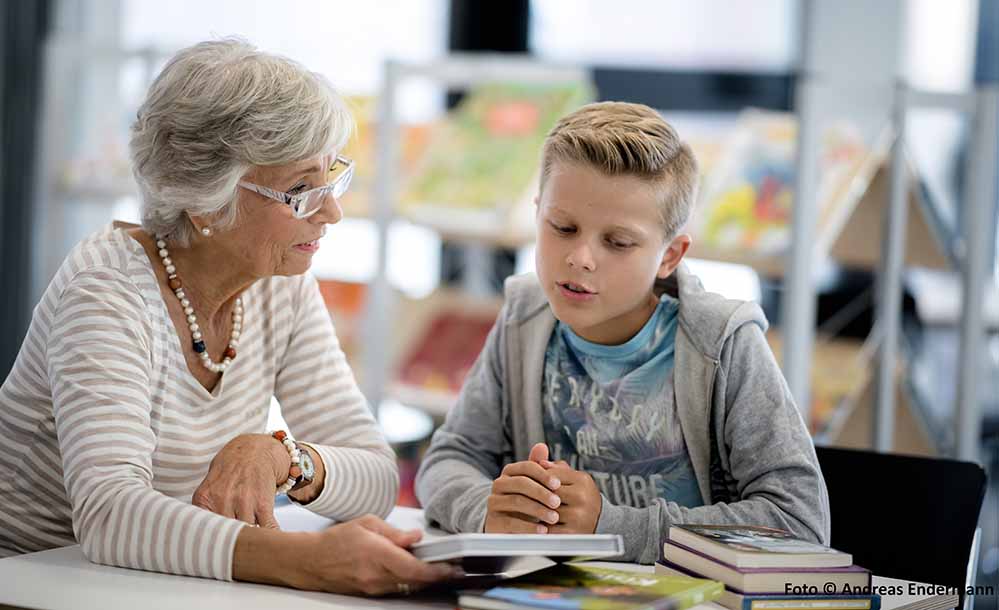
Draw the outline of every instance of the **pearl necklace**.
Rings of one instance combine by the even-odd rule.
[[[176,269],[166,248],[166,243],[162,236],[157,236],[156,244],[158,248],[158,252],[167,273],[169,285],[179,300],[185,314],[192,336],[193,349],[198,354],[202,364],[205,368],[217,373],[225,371],[236,356],[236,349],[241,334],[243,311],[242,301],[240,297],[236,298],[232,316],[233,323],[230,341],[224,355],[222,362],[218,363],[212,361],[209,355],[193,309],[189,300],[184,292],[182,282],[176,273]]]

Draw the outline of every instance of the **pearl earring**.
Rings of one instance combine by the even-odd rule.
[[[209,227],[205,227],[201,229],[201,233],[206,237],[211,236],[212,232],[210,228]]]

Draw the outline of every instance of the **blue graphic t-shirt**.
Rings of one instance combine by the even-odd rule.
[[[546,350],[543,383],[544,429],[552,460],[565,460],[574,468],[591,474],[603,495],[614,504],[643,508],[659,497],[687,507],[701,506],[703,502],[686,448],[676,411],[673,383],[673,359],[678,307],[678,301],[664,293],[654,313],[638,334],[622,345],[608,346],[591,343],[576,335],[567,325],[557,323]]]

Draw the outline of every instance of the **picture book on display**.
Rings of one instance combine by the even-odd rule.
[[[790,222],[796,168],[797,122],[793,114],[750,109],[742,113],[725,149],[702,190],[696,229],[697,236],[708,248],[770,255],[781,255],[790,244]],[[860,173],[869,181],[869,173],[860,171],[874,156],[856,127],[845,122],[828,125],[820,134],[817,204],[820,231],[840,220],[837,207],[853,205],[856,193],[853,183]],[[876,151],[884,147],[879,143]]]
[[[550,84],[497,83],[472,87],[461,101],[433,131],[425,151],[401,193],[400,212],[416,222],[432,225],[442,232],[503,233],[516,223],[511,216],[518,208],[529,209],[537,188],[540,153],[545,136],[560,117],[592,99],[592,92],[586,81]]]
[[[467,375],[485,344],[489,333],[495,321],[495,315],[491,312],[472,311],[468,308],[446,307],[435,314],[401,359],[395,381],[394,394],[401,402],[421,405],[434,404],[451,405],[460,391]]]
[[[713,525],[681,524],[670,527],[669,540],[736,568],[768,568],[787,567],[800,568],[845,567],[852,565],[852,556],[826,546],[803,540],[784,530],[764,527],[739,525]]]
[[[558,565],[510,580],[486,591],[465,591],[458,596],[459,608],[487,610],[543,609],[572,610],[680,610],[717,599],[724,589],[721,583],[708,580],[610,569],[590,566]]]

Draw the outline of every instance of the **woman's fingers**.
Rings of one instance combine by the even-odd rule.
[[[239,520],[247,523],[251,525],[258,525],[257,516],[256,503],[252,497],[246,496],[235,498],[234,507],[235,505],[234,517]]]
[[[427,563],[419,560],[403,549],[396,547],[383,553],[380,558],[382,565],[389,573],[395,582],[400,582],[414,584],[429,584],[454,577],[456,573],[455,568],[449,564],[443,563]]]
[[[280,526],[275,517],[273,503],[262,502],[257,505],[256,512],[256,521],[259,526],[271,529],[280,529]]]
[[[422,532],[419,530],[402,530],[394,527],[383,520],[373,515],[366,515],[357,520],[359,525],[386,538],[399,547],[406,548],[419,541],[422,537]]]

